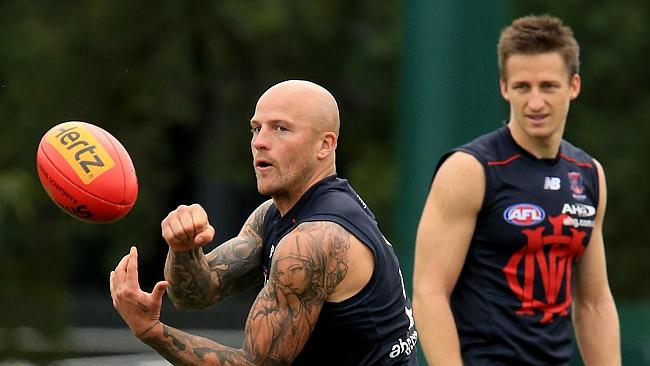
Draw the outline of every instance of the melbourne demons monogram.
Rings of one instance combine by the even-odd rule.
[[[554,217],[549,216],[548,220],[552,226],[552,232],[544,235],[545,227],[541,226],[533,229],[525,229],[521,231],[527,238],[527,245],[515,252],[503,269],[509,286],[513,292],[521,301],[521,306],[516,312],[521,315],[535,315],[535,310],[543,312],[542,323],[552,322],[555,315],[568,316],[567,310],[571,303],[571,278],[572,264],[585,250],[583,243],[588,233],[569,227],[569,235],[563,233],[564,220],[568,217],[565,213]],[[541,284],[544,291],[545,299],[535,299],[535,285]],[[560,296],[560,291],[564,282],[564,296]],[[519,274],[523,270],[523,277]]]

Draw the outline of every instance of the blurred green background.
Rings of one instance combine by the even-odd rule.
[[[337,166],[339,175],[349,179],[378,217],[380,225],[399,253],[407,275],[411,273],[414,232],[435,162],[443,151],[478,134],[496,128],[507,115],[507,106],[499,98],[496,59],[498,32],[515,17],[532,13],[549,13],[560,17],[572,27],[581,46],[583,89],[569,116],[566,138],[587,150],[602,163],[607,173],[609,194],[605,233],[610,282],[621,313],[625,364],[650,364],[650,286],[639,280],[650,274],[649,224],[650,187],[647,163],[650,147],[650,73],[646,64],[650,49],[650,3],[644,0],[597,1],[575,0],[547,0],[543,6],[532,0],[478,2],[456,1],[339,0],[319,1],[280,0],[260,1],[27,1],[7,0],[0,2],[0,359],[21,358],[43,363],[66,356],[57,351],[71,328],[81,326],[122,326],[115,314],[106,315],[97,308],[110,306],[107,274],[134,243],[140,248],[141,284],[147,290],[161,278],[166,247],[160,236],[160,221],[180,203],[201,202],[208,210],[219,241],[235,235],[247,214],[265,198],[256,193],[249,148],[249,122],[258,96],[271,85],[284,79],[308,79],[327,87],[339,101],[342,123]],[[42,135],[57,123],[76,119],[97,124],[115,135],[129,151],[137,171],[140,188],[137,204],[125,219],[109,225],[83,224],[60,211],[41,188],[35,169],[36,148]],[[44,339],[40,347],[27,347],[21,339],[26,329]]]

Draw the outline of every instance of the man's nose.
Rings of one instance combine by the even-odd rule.
[[[531,94],[528,102],[528,106],[531,110],[536,111],[543,109],[545,105],[545,101],[543,96],[541,92],[538,90],[534,89]]]
[[[264,127],[260,127],[258,131],[253,133],[252,142],[252,146],[256,149],[268,149],[270,146],[270,137],[268,128]]]

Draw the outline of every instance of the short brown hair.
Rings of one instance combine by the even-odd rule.
[[[527,16],[514,20],[511,25],[505,28],[501,33],[497,47],[499,72],[502,79],[506,78],[505,66],[509,57],[514,54],[533,55],[551,52],[558,52],[562,57],[569,73],[569,77],[579,73],[579,46],[570,27],[563,25],[561,19],[547,15]]]

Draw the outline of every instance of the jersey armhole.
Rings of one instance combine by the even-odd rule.
[[[598,164],[594,158],[591,158],[595,179],[594,185],[595,189],[594,197],[595,203],[595,207],[598,209],[600,202],[601,199],[600,194],[600,190],[602,189],[600,185],[600,172],[598,168]]]

